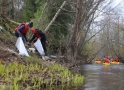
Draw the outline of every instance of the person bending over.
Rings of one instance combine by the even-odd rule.
[[[32,28],[31,31],[33,34],[33,35],[30,41],[28,42],[31,43],[33,41],[34,44],[37,40],[39,38],[42,44],[45,54],[46,57],[47,55],[46,42],[46,36],[41,30]]]
[[[18,37],[22,37],[24,43],[27,42],[28,44],[27,36],[26,35],[29,30],[29,29],[33,27],[33,22],[29,22],[31,23],[26,24],[28,23],[23,23],[16,28],[15,29],[15,36]]]

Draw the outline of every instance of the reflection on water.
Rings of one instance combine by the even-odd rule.
[[[95,65],[84,65],[80,68],[82,68],[81,72],[83,76],[84,74],[84,81],[85,79],[84,85],[82,85],[75,87],[64,88],[58,87],[60,88],[52,89],[53,90],[124,90],[124,65],[113,65],[107,66],[99,65],[93,64]]]
[[[82,69],[83,67],[82,72],[85,78],[84,90],[124,90],[124,66],[122,65],[112,65],[108,66],[96,65],[86,65],[82,66]]]

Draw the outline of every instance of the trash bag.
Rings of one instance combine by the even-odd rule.
[[[24,43],[22,39],[22,37],[19,37],[17,40],[15,45],[19,51],[19,54],[23,56],[29,56],[29,55],[24,45]]]
[[[37,49],[41,56],[44,56],[45,55],[43,47],[41,43],[40,39],[36,39],[38,40],[34,43],[35,48]]]

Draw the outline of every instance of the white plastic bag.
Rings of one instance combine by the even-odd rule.
[[[45,55],[43,47],[41,43],[40,39],[36,39],[38,40],[34,43],[34,45],[40,54],[41,56]]]
[[[29,56],[29,55],[25,47],[23,42],[22,37],[19,37],[17,40],[15,45],[19,51],[19,54],[23,56]]]

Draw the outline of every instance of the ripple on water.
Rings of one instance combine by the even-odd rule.
[[[82,70],[84,77],[85,75],[84,90],[124,90],[124,84],[123,86],[124,80],[124,65],[111,65],[107,67],[106,67],[102,65],[84,65],[83,67],[82,65]]]

